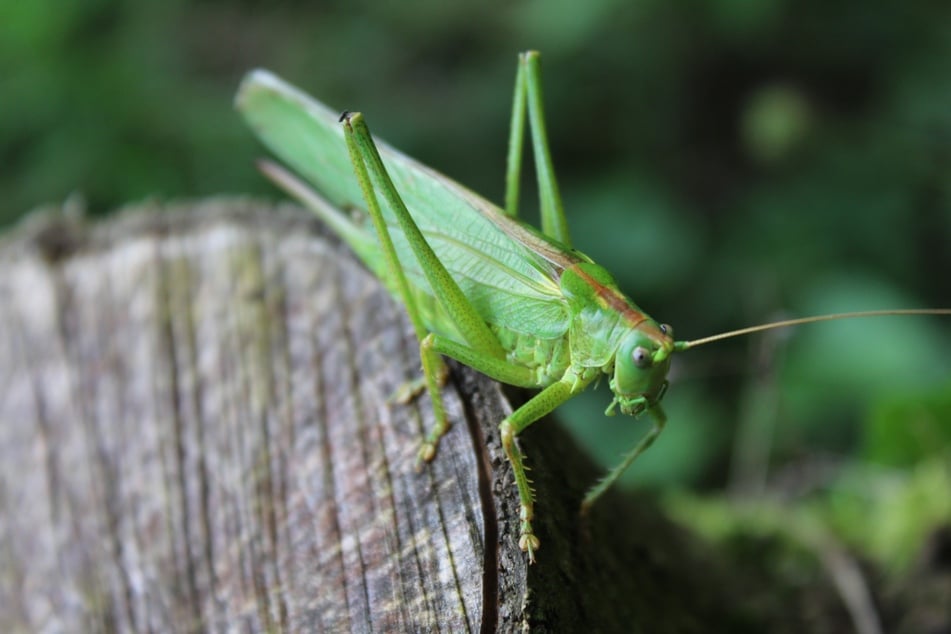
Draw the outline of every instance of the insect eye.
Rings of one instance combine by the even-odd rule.
[[[632,351],[631,356],[636,367],[643,369],[649,367],[652,362],[652,356],[649,350],[644,347],[638,346]]]
[[[667,335],[673,337],[673,330],[671,326],[667,324],[660,324],[659,328],[662,334]]]

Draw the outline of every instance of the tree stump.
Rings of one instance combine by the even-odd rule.
[[[531,567],[517,547],[519,504],[495,427],[512,407],[499,386],[467,369],[453,365],[445,400],[453,424],[432,464],[413,470],[419,440],[432,423],[428,396],[397,406],[388,398],[400,384],[419,376],[418,347],[403,311],[349,253],[301,209],[240,199],[142,206],[92,226],[57,212],[36,215],[0,242],[0,539],[2,558],[1,631],[328,631],[544,631],[705,632],[761,623],[726,566],[706,546],[664,518],[649,499],[611,492],[583,524],[578,517],[579,499],[599,474],[557,426],[542,420],[520,437],[538,492],[539,563]]]

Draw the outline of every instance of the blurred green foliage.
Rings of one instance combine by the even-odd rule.
[[[666,497],[666,509],[684,523],[690,525],[708,538],[723,543],[742,537],[779,537],[789,541],[818,559],[829,546],[845,546],[866,556],[896,577],[906,574],[922,556],[922,546],[937,526],[946,525],[951,512],[951,466],[945,458],[921,461],[912,469],[904,471],[855,465],[841,471],[826,495],[798,505],[796,514],[790,512],[791,500],[776,497],[755,499],[701,497],[681,492],[674,493]]]
[[[261,150],[230,108],[241,74],[255,66],[267,66],[336,108],[360,108],[380,137],[496,201],[502,196],[507,127],[517,51],[535,47],[543,52],[547,113],[554,156],[576,244],[614,272],[639,304],[686,339],[786,316],[840,310],[951,305],[951,4],[934,0],[921,2],[644,0],[455,3],[432,0],[405,3],[337,2],[60,2],[0,3],[0,225],[39,204],[80,192],[96,214],[144,197],[191,197],[233,192],[278,196],[251,167]],[[683,482],[707,488],[769,481],[787,465],[808,465],[816,451],[846,467],[866,460],[906,465],[926,456],[948,455],[951,432],[951,326],[948,319],[892,318],[827,324],[715,344],[682,356],[671,375],[668,431],[630,474],[636,482]],[[608,400],[602,387],[567,407],[565,416],[583,444],[609,463],[644,430],[644,423],[600,415]]]

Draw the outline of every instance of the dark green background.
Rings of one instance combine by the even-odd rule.
[[[252,168],[260,148],[232,111],[231,98],[244,71],[266,65],[335,108],[362,109],[378,135],[495,201],[502,199],[505,145],[517,51],[542,50],[549,132],[576,245],[613,271],[640,305],[690,339],[770,319],[840,310],[951,306],[951,5],[945,2],[710,1],[398,2],[81,2],[36,1],[0,3],[0,223],[7,224],[34,206],[81,193],[93,215],[148,197],[175,198],[231,193],[278,196]],[[671,374],[669,431],[632,474],[641,483],[667,480],[714,488],[728,483],[735,439],[747,439],[752,459],[774,452],[770,474],[821,473],[813,465],[900,467],[948,454],[951,426],[951,318],[892,318],[843,322],[718,344],[686,354]],[[565,410],[596,453],[609,462],[644,429],[644,423],[599,415],[609,399],[603,387]]]

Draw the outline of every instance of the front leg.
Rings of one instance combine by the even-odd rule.
[[[666,415],[659,405],[654,405],[647,410],[654,422],[653,428],[629,451],[622,457],[622,461],[600,480],[586,495],[581,505],[580,514],[585,517],[593,505],[621,476],[634,461],[645,451],[650,447],[663,430],[667,421]]]
[[[512,466],[520,503],[520,525],[519,548],[527,553],[531,564],[535,561],[534,552],[539,549],[540,543],[533,530],[532,523],[534,516],[534,494],[523,461],[523,455],[517,443],[517,435],[534,422],[549,413],[581,391],[592,379],[582,380],[567,375],[560,380],[547,387],[503,420],[499,427],[503,447]]]
[[[517,443],[517,435],[536,421],[554,410],[589,385],[598,374],[597,368],[587,368],[580,374],[570,370],[558,381],[546,387],[501,422],[499,427],[503,448],[512,467],[519,497],[520,511],[520,524],[519,547],[528,553],[529,560],[534,564],[534,553],[539,547],[539,541],[532,528],[532,521],[534,517],[534,497],[523,460],[523,455]],[[500,382],[525,387],[537,387],[534,371],[482,353],[470,347],[431,333],[423,342],[423,347],[455,359]]]

